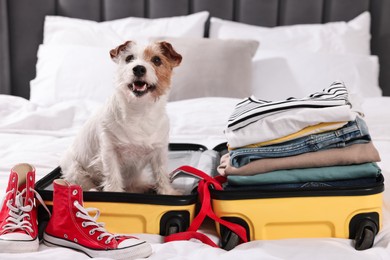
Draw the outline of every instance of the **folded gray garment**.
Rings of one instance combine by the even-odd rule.
[[[197,185],[200,179],[184,173],[180,174],[178,172],[174,172],[177,168],[184,165],[188,165],[194,167],[207,173],[211,176],[217,175],[216,170],[219,159],[219,153],[213,150],[199,151],[184,150],[182,151],[169,151],[169,163],[170,177],[173,187],[183,193],[184,196],[190,194]]]
[[[224,155],[221,159],[221,164],[218,168],[218,172],[223,175],[239,175],[243,176],[248,175],[252,175],[280,170],[296,169],[320,167],[360,164],[371,162],[379,162],[381,157],[371,141],[370,143],[356,144],[342,148],[337,148],[306,153],[294,156],[275,158],[260,159],[238,168],[230,166],[230,164],[228,155]]]
[[[378,167],[376,163],[364,163],[364,164],[340,166],[336,166],[312,168],[274,171],[267,173],[248,176],[228,176],[228,184],[234,186],[240,186],[270,184],[293,183],[328,181],[357,179],[377,177],[381,172],[380,168]]]

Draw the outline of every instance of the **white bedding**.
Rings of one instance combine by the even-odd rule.
[[[41,178],[57,166],[60,156],[69,145],[82,124],[101,104],[92,102],[86,102],[77,101],[58,103],[49,107],[39,107],[22,98],[0,95],[0,197],[4,196],[10,170],[16,163],[25,162],[33,164],[37,170],[37,179]],[[196,241],[185,241],[166,243],[161,243],[161,237],[157,235],[140,234],[139,236],[151,242],[153,247],[153,254],[148,259],[290,259],[304,260],[321,259],[390,259],[390,191],[386,189],[384,193],[383,220],[383,226],[376,238],[373,248],[363,251],[356,251],[353,247],[352,240],[327,238],[321,239],[290,239],[271,241],[254,241],[240,245],[230,252],[213,248]],[[171,142],[185,142],[200,143],[212,148],[218,144],[226,141],[222,132],[228,117],[239,100],[224,98],[201,98],[169,103],[168,110],[171,122]],[[366,119],[375,145],[380,153],[382,160],[379,164],[385,177],[385,186],[390,187],[390,97],[366,98],[363,104]],[[50,259],[89,259],[86,255],[69,249],[61,248],[51,248],[41,244],[38,252],[23,254],[0,254],[0,259],[37,259],[41,260]],[[210,235],[212,239],[217,240],[212,222],[203,227],[203,231]]]

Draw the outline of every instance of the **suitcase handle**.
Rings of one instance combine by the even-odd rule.
[[[180,240],[185,240],[196,239],[200,241],[213,247],[220,247],[205,235],[197,231],[207,216],[217,222],[226,227],[236,234],[240,238],[241,242],[246,242],[248,241],[245,228],[238,224],[230,222],[226,220],[219,218],[214,212],[212,208],[211,203],[210,188],[218,190],[222,190],[222,183],[226,182],[226,177],[218,176],[213,178],[199,169],[189,166],[182,166],[178,168],[173,172],[181,171],[194,176],[200,178],[198,188],[198,192],[200,199],[201,203],[201,207],[197,216],[193,220],[190,226],[187,231],[182,232],[170,235],[165,237],[164,241],[168,242]]]

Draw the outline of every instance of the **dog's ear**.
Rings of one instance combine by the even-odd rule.
[[[175,51],[170,43],[163,41],[158,43],[160,44],[160,47],[162,50],[163,55],[169,58],[170,62],[171,60],[172,67],[176,67],[177,66],[181,63],[182,59],[182,56]]]
[[[126,42],[120,45],[114,49],[113,48],[110,52],[111,59],[115,62],[118,63],[118,59],[117,59],[121,51],[125,50],[131,43],[131,41],[126,41]]]

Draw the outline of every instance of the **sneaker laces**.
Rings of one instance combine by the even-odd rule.
[[[15,198],[15,205],[13,205],[13,200],[8,200],[6,204],[9,209],[9,216],[6,220],[8,223],[3,226],[4,231],[8,230],[12,231],[19,230],[33,232],[33,230],[30,217],[28,213],[33,209],[34,203],[30,197],[25,206],[25,199],[23,195],[26,193],[26,189],[23,189],[22,193],[18,191]],[[35,195],[35,196],[50,215],[51,214],[40,195],[34,189],[30,188],[30,189]],[[7,197],[9,193],[14,193],[14,189],[7,192],[5,197]]]
[[[89,234],[92,235],[96,232],[100,232],[101,234],[96,238],[100,241],[101,240],[105,237],[107,237],[105,243],[108,244],[112,241],[111,240],[121,236],[123,235],[118,234],[112,234],[108,232],[107,231],[104,227],[104,223],[100,222],[97,222],[98,217],[100,216],[100,212],[99,209],[95,208],[84,208],[77,200],[74,202],[74,206],[79,210],[76,214],[76,216],[87,221],[82,222],[82,227],[94,226],[95,227],[89,230]],[[91,216],[90,217],[89,212],[96,212],[95,216]]]

